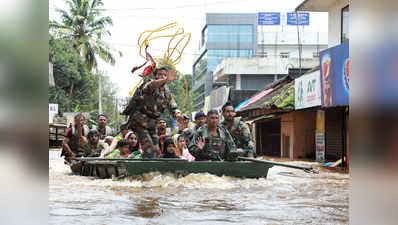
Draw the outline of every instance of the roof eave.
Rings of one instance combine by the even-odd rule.
[[[299,5],[295,8],[295,11],[301,11],[318,12],[328,12],[330,5],[335,1],[331,0],[305,0]]]

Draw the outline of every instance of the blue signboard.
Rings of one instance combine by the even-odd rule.
[[[296,16],[296,12],[288,12],[287,15],[287,25],[309,25],[309,12],[297,12],[297,14]],[[298,18],[298,23],[297,21]]]
[[[258,15],[258,25],[280,25],[280,12],[259,12]]]
[[[322,106],[328,107],[331,106],[339,106],[349,105],[349,90],[350,70],[349,47],[349,41],[342,44],[332,48],[327,49],[321,52],[320,53],[320,68],[321,84]]]

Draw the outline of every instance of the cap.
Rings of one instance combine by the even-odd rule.
[[[188,115],[184,114],[182,115],[183,117],[184,118],[189,120],[190,118]]]
[[[203,116],[206,117],[206,114],[203,112],[201,111],[195,114],[195,119],[196,121],[199,117]]]

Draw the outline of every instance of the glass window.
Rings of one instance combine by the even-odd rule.
[[[313,58],[319,58],[319,52],[313,52]]]
[[[207,63],[208,65],[207,58],[207,51],[200,59],[198,63],[196,65],[195,63],[194,70],[195,80],[199,80],[203,75],[207,73]]]
[[[349,6],[347,6],[343,8],[341,12],[341,43],[345,42],[349,40]]]
[[[202,29],[202,33],[201,46],[203,46],[207,41],[207,34],[208,36],[207,31],[208,33],[207,25],[204,29],[203,31]]]
[[[249,43],[253,42],[253,25],[208,25],[208,37],[207,41],[212,42],[222,42],[237,43],[235,42]]]

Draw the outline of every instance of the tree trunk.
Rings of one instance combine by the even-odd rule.
[[[98,99],[99,103],[98,108],[98,113],[101,114],[102,114],[102,81],[101,74],[97,72],[97,73],[99,77],[99,86],[98,95],[99,93]]]
[[[72,98],[73,97],[72,94],[73,94],[74,82],[72,81],[69,91],[68,102],[66,107],[67,111],[67,112],[71,112]]]

